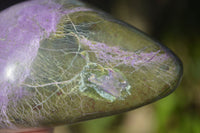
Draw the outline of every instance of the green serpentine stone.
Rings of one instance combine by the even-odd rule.
[[[0,31],[0,69],[0,128],[17,128],[49,126],[53,126],[61,124],[69,124],[81,121],[115,114],[130,110],[155,101],[169,94],[176,88],[180,81],[182,74],[182,66],[180,61],[169,49],[155,41],[129,25],[115,19],[104,13],[89,8],[84,4],[77,1],[59,0],[32,0],[14,6],[0,13]]]

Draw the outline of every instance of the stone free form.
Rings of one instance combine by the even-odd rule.
[[[14,6],[7,9],[0,13],[0,128],[9,128],[13,129],[20,128],[43,127],[53,126],[61,124],[67,124],[94,118],[106,116],[130,110],[157,100],[169,94],[176,88],[180,81],[182,74],[182,65],[179,59],[166,47],[151,39],[146,35],[131,26],[113,18],[105,13],[90,8],[83,3],[73,0],[32,0]]]

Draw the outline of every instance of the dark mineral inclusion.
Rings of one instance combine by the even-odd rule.
[[[176,88],[180,81],[182,74],[182,66],[180,60],[168,49],[164,46],[154,41],[133,27],[114,19],[106,14],[90,8],[84,4],[80,2],[72,0],[32,0],[14,6],[0,13],[0,128],[21,128],[47,126],[52,126],[62,124],[68,124],[89,119],[100,117],[127,111],[152,102],[161,98],[169,94]]]

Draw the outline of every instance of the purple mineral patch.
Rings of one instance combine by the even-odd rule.
[[[60,9],[60,5],[54,3],[46,0],[42,1],[36,0],[34,1],[26,2],[20,5],[15,5],[17,6],[12,7],[12,11],[10,8],[5,11],[1,13],[0,26],[1,31],[0,34],[0,76],[0,108],[1,106],[0,112],[1,116],[0,121],[7,119],[6,111],[9,100],[8,99],[9,95],[14,95],[12,102],[24,96],[26,93],[20,85],[26,78],[29,75],[31,67],[30,67],[32,62],[37,54],[38,49],[40,45],[39,42],[43,39],[49,37],[50,33],[56,31],[56,26],[58,22],[61,15],[56,9]],[[9,125],[9,121],[7,121],[8,126]]]
[[[57,25],[62,15],[64,15],[75,12],[90,10],[85,8],[76,8],[73,10],[60,10],[61,6],[51,0],[33,0],[31,1],[22,3],[22,4],[14,6],[4,11],[0,15],[1,19],[0,20],[0,30],[1,28],[0,37],[0,82],[0,122],[4,121],[9,118],[7,118],[6,111],[8,103],[11,99],[8,99],[9,96],[14,95],[13,100],[11,101],[18,102],[16,101],[24,96],[28,95],[27,93],[20,85],[27,77],[30,73],[31,65],[33,61],[37,55],[38,50],[40,46],[40,41],[44,39],[49,37],[51,33],[56,31]],[[8,121],[4,123],[12,124]]]

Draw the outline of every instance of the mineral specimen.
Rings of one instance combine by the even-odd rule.
[[[171,93],[177,86],[180,81],[182,74],[182,66],[180,61],[169,49],[155,41],[129,25],[115,19],[105,13],[90,8],[83,3],[73,0],[32,0],[14,6],[7,9],[0,13],[0,114],[0,128],[21,128],[51,126],[62,124],[67,124],[85,120],[109,115],[127,111],[152,102],[161,98]]]

